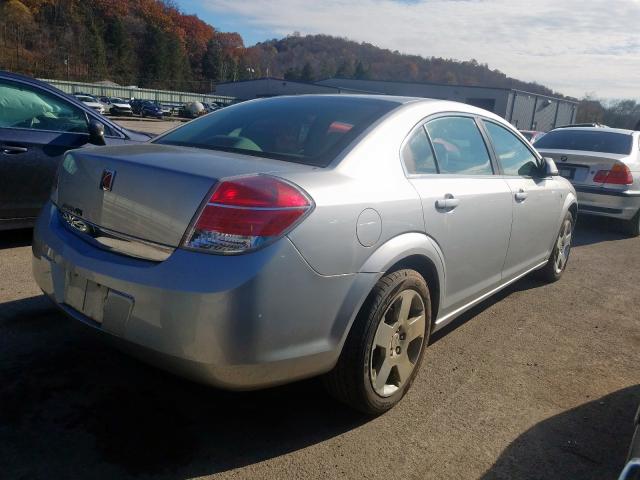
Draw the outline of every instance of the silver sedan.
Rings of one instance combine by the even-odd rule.
[[[171,131],[148,144],[75,150],[65,156],[50,200],[41,213],[34,234],[34,275],[42,290],[70,316],[98,330],[138,356],[181,375],[227,389],[255,389],[322,374],[330,393],[350,405],[373,415],[389,409],[401,399],[415,378],[430,335],[482,300],[533,271],[550,282],[559,279],[567,264],[577,206],[575,189],[504,120],[482,109],[447,101],[379,96],[319,95],[255,100],[220,110]]]

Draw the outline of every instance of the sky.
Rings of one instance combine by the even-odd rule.
[[[280,38],[297,31],[303,35],[320,33],[344,37],[404,53],[466,60],[475,59],[520,80],[536,81],[566,95],[582,98],[586,93],[601,98],[640,98],[640,0],[315,0],[177,0],[184,13],[195,14],[221,31],[237,31],[242,35],[247,46],[273,38]]]

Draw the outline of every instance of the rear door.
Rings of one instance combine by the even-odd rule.
[[[27,219],[36,217],[39,210],[48,198],[58,164],[64,153],[68,150],[84,146],[89,141],[87,116],[83,110],[72,103],[43,89],[31,84],[0,78],[0,220]],[[105,126],[105,136],[118,136],[109,127]],[[121,138],[107,138],[107,143],[122,143]]]
[[[558,231],[563,200],[563,187],[558,179],[541,177],[538,156],[513,133],[503,126],[489,120],[482,120],[499,164],[501,176],[510,187],[513,210],[513,221],[508,251],[503,271],[504,280],[510,279],[544,261],[549,257],[551,248]]]
[[[405,144],[402,151],[406,170],[422,201],[426,231],[437,243],[443,252],[446,269],[444,303],[441,307],[440,317],[452,312],[494,288],[500,283],[502,270],[508,246],[512,212],[511,192],[506,182],[494,173],[494,166],[482,135],[473,116],[451,115],[431,119],[414,131]]]

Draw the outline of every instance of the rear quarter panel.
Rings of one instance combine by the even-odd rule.
[[[405,106],[396,111],[375,127],[342,158],[329,167],[312,173],[293,174],[286,177],[305,189],[315,201],[316,208],[306,220],[290,233],[289,237],[314,269],[322,275],[334,275],[358,272],[370,256],[390,239],[407,232],[424,232],[424,220],[419,195],[406,178],[401,164],[399,151],[402,141],[416,122],[426,115],[425,108],[417,109]],[[371,242],[363,241],[357,234],[359,219],[361,233],[365,227],[372,231],[379,230],[378,238]],[[359,216],[366,210],[365,216]]]

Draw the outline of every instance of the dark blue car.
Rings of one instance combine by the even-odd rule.
[[[140,113],[142,117],[153,117],[161,119],[167,113],[163,110],[162,106],[155,102],[149,101],[143,101],[140,108]]]
[[[150,135],[124,129],[86,106],[81,102],[46,83],[27,77],[0,70],[0,230],[32,226],[40,209],[49,197],[53,181],[58,165],[66,151],[88,145],[119,145],[134,142],[144,142],[150,139]]]

